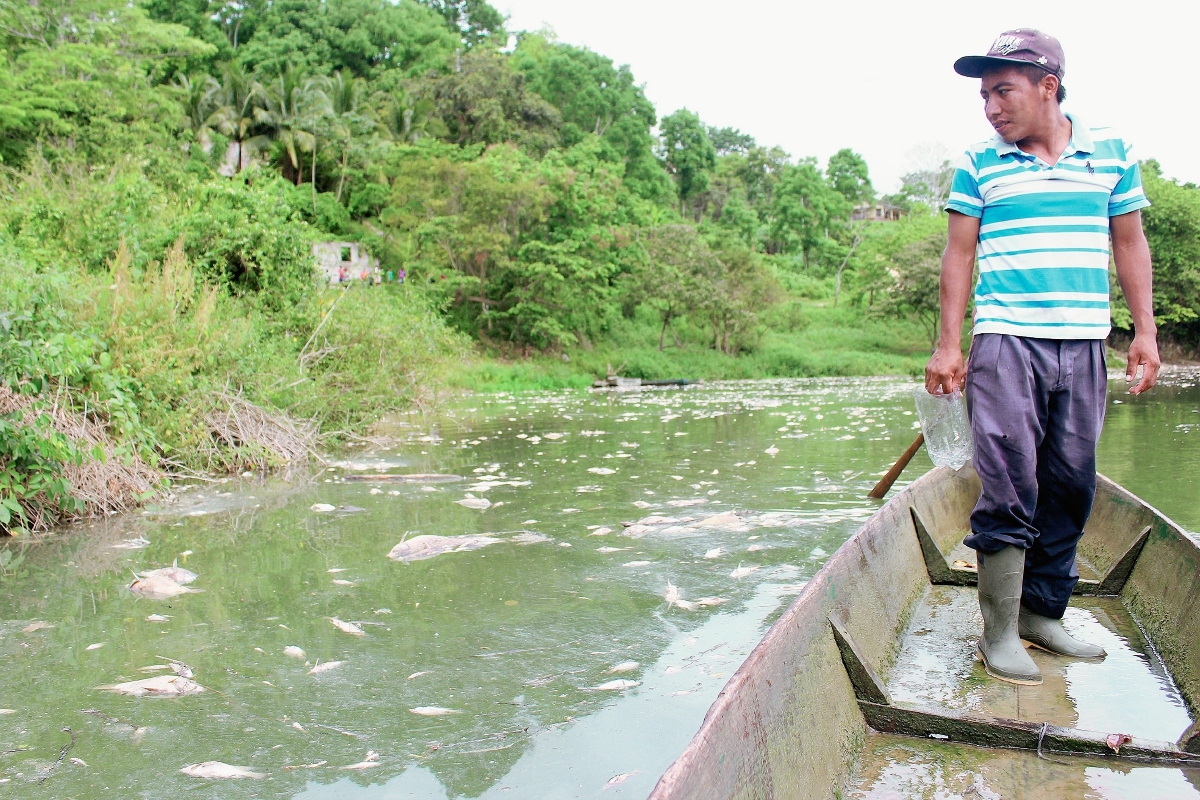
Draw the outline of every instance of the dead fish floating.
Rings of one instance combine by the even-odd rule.
[[[478,510],[485,510],[493,506],[492,502],[485,498],[477,498],[472,496],[468,496],[460,500],[455,501],[455,503],[469,509]]]
[[[185,586],[163,575],[153,575],[149,573],[136,578],[128,587],[134,593],[147,599],[158,600],[168,599],[189,593],[197,593],[203,591]]]
[[[350,474],[342,476],[344,480],[350,482],[368,482],[422,484],[446,483],[464,480],[462,476],[450,474],[426,474],[422,473],[408,474]]]
[[[266,777],[266,773],[254,772],[249,767],[231,765],[218,761],[208,761],[183,767],[179,772],[190,777],[206,779],[262,779]]]
[[[135,697],[153,696],[158,697],[178,697],[194,695],[207,691],[202,685],[190,679],[177,675],[161,675],[155,677],[113,685],[97,686],[97,690],[104,690]]]
[[[336,617],[333,617],[328,620],[339,630],[352,635],[361,636],[365,635],[364,630],[358,625],[352,622],[343,621]]]
[[[302,660],[306,658],[306,653],[301,647],[290,645],[283,648],[283,653],[285,656]]]
[[[635,670],[639,667],[639,662],[635,661],[625,661],[615,665],[607,670],[606,673],[618,673],[629,672]]]
[[[584,691],[619,691],[635,687],[641,684],[639,681],[633,681],[625,679],[616,679],[596,686],[584,689]]]
[[[316,675],[333,670],[347,663],[347,662],[343,660],[341,661],[331,661],[318,664],[311,669],[307,674],[312,675]]]
[[[406,563],[431,558],[444,553],[472,551],[502,541],[498,538],[481,535],[466,535],[451,537],[432,535],[420,535],[398,543],[388,554],[388,558]]]
[[[435,717],[439,717],[463,713],[459,710],[433,706],[422,706],[409,709],[409,712],[420,716]]]
[[[185,568],[179,567],[176,559],[171,567],[165,567],[147,571],[142,573],[142,578],[151,577],[164,577],[181,585],[188,585],[195,581],[199,576],[195,573]]]

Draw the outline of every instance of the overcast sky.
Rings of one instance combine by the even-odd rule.
[[[1134,144],[1139,158],[1156,157],[1169,177],[1200,183],[1200,105],[1195,98],[1200,52],[1197,42],[1200,4],[1192,0],[1123,2],[1043,0],[1018,9],[1015,4],[934,0],[887,2],[820,2],[765,0],[744,5],[696,0],[493,0],[493,6],[510,15],[509,30],[536,30],[549,25],[561,41],[590,48],[630,67],[662,116],[684,106],[697,112],[708,125],[737,127],[766,145],[778,144],[794,156],[816,156],[823,161],[847,145],[866,157],[877,189],[891,193],[911,166],[914,150],[939,142],[955,153],[993,133],[983,117],[977,81],[957,76],[950,67],[957,56],[985,53],[995,36],[1007,28],[1034,26],[1059,38],[1066,54],[1067,108],[1091,124],[1116,126]]]

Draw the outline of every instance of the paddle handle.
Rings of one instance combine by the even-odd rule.
[[[900,457],[871,491],[867,496],[873,499],[882,499],[920,448],[924,442],[924,436],[921,432],[913,442]]]

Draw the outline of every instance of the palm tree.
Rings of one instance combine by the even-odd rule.
[[[313,154],[313,169],[314,173],[317,146],[316,125],[327,112],[329,102],[324,90],[327,80],[319,76],[310,76],[302,69],[296,68],[289,62],[276,78],[265,89],[265,108],[262,114],[262,121],[272,129],[274,139],[282,146],[295,173],[295,185],[299,186],[302,178],[302,164],[300,154],[310,150]]]
[[[199,139],[211,128],[211,116],[219,100],[220,84],[209,75],[203,74],[194,79],[184,74],[179,74],[175,87],[181,91],[185,127],[195,132]]]
[[[209,118],[208,124],[235,142],[237,146],[237,160],[235,172],[239,172],[245,167],[247,147],[252,151],[265,145],[268,139],[260,135],[251,135],[251,131],[261,119],[263,92],[260,83],[239,64],[232,63],[226,66],[216,96],[219,100],[219,106]]]
[[[361,114],[362,110],[370,111],[369,107],[362,103],[363,91],[366,81],[357,77],[347,77],[343,70],[337,70],[329,81],[328,95],[334,134],[343,140],[341,151],[341,171],[338,184],[337,199],[340,203],[345,181],[348,154],[352,141],[355,125],[371,122]]]
[[[393,140],[407,143],[411,143],[428,136],[446,135],[447,131],[444,123],[434,115],[435,105],[431,100],[423,98],[417,99],[401,87],[389,93],[378,93],[374,99],[383,107],[381,116],[384,127]]]

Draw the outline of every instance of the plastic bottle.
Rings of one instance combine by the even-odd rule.
[[[928,454],[936,467],[948,466],[956,470],[964,466],[973,456],[973,448],[970,427],[962,394],[956,390],[949,394],[931,394],[921,385],[912,391]]]

